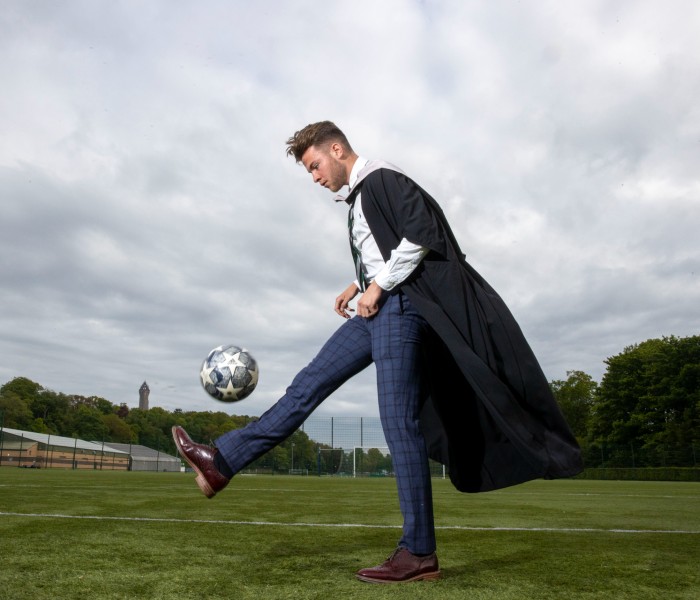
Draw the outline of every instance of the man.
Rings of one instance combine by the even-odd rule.
[[[349,184],[349,239],[357,277],[335,300],[335,311],[346,319],[307,367],[297,375],[283,397],[257,421],[216,439],[214,449],[192,442],[181,427],[172,428],[178,450],[197,472],[197,484],[209,498],[225,487],[232,476],[294,432],[325,397],[374,361],[376,367],[379,410],[384,432],[391,453],[403,519],[403,534],[395,551],[381,565],[356,572],[358,579],[379,584],[439,578],[428,456],[449,466],[451,480],[460,491],[473,492],[492,490],[534,479],[572,476],[581,470],[579,448],[560,412],[542,372],[519,328],[501,299],[467,263],[440,208],[430,196],[397,168],[382,161],[368,161],[355,153],[343,132],[328,120],[306,126],[287,141],[287,153],[303,164],[315,182],[335,192]],[[357,295],[356,316],[351,317],[349,304]]]

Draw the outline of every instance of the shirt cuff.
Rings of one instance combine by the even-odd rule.
[[[380,288],[389,291],[393,289],[403,282],[415,269],[420,263],[429,251],[429,249],[410,242],[404,238],[398,247],[392,253],[390,258],[376,275],[374,280]]]

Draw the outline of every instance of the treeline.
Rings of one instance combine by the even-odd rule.
[[[552,381],[550,385],[573,431],[583,448],[586,467],[698,466],[700,459],[700,335],[685,338],[669,337],[653,339],[625,348],[623,352],[606,360],[607,370],[599,384],[583,371],[568,371],[566,380]],[[98,396],[87,397],[54,392],[24,377],[18,377],[0,386],[0,426],[90,440],[140,444],[174,455],[176,451],[170,433],[172,425],[182,425],[195,440],[209,442],[230,430],[242,427],[255,417],[229,415],[223,412],[185,412],[179,409],[172,412],[156,407],[146,411],[115,404]],[[291,470],[337,472],[346,456],[312,440],[303,431],[297,431],[289,439],[257,461],[253,468],[284,472]],[[363,456],[364,471],[391,470],[385,458],[379,451]]]
[[[194,439],[207,444],[230,430],[243,427],[256,417],[230,415],[224,412],[168,411],[157,406],[148,410],[130,409],[126,404],[116,405],[103,397],[72,395],[52,391],[25,377],[18,377],[0,386],[0,426],[91,441],[140,444],[173,455],[177,454],[171,434],[172,425],[182,425]],[[342,460],[338,452],[325,452],[329,447],[312,441],[303,431],[297,431],[287,440],[254,463],[250,468],[264,471],[287,472],[292,469],[314,471],[333,472]]]
[[[692,467],[700,465],[700,336],[680,338],[671,336],[650,340],[625,348],[623,352],[606,360],[607,369],[599,385],[582,371],[570,371],[567,380],[551,381],[551,386],[566,418],[583,449],[585,466],[590,467]]]

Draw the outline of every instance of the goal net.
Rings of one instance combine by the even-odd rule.
[[[388,447],[380,447],[354,446],[352,453],[352,477],[365,476],[373,476],[377,477],[393,475],[393,466],[390,452]]]

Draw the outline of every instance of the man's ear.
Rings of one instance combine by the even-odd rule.
[[[345,154],[345,150],[342,144],[338,142],[334,142],[330,145],[329,152],[334,158],[338,159],[342,159]]]

